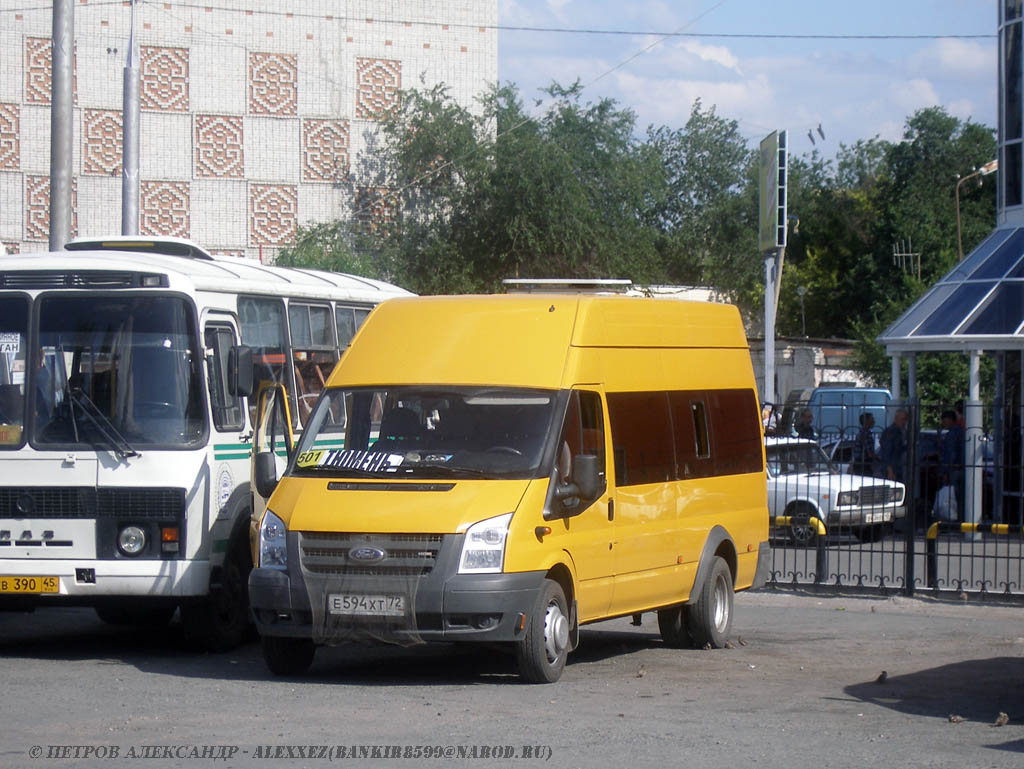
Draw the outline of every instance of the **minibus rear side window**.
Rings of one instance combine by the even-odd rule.
[[[707,392],[707,402],[711,412],[711,426],[714,436],[714,456],[715,475],[728,475],[763,472],[760,428],[757,402],[753,390],[731,389]]]
[[[621,486],[671,481],[675,471],[675,461],[667,392],[637,392],[633,393],[608,393],[608,405],[616,465],[616,483]]]

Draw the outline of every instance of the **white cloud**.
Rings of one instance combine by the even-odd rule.
[[[546,5],[551,12],[559,21],[564,23],[568,21],[568,18],[564,11],[565,7],[571,4],[572,0],[546,0]]]
[[[996,69],[997,50],[995,42],[984,42],[971,40],[943,39],[934,42],[911,57],[909,61],[909,68],[916,73],[963,82],[995,75]]]
[[[942,103],[932,83],[928,80],[920,78],[915,78],[910,80],[900,81],[895,81],[889,84],[887,91],[891,103],[908,115],[919,109]]]

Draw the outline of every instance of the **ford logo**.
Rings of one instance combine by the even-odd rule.
[[[373,547],[364,547],[355,548],[350,550],[348,555],[351,560],[363,563],[377,563],[384,560],[387,556],[386,551]]]

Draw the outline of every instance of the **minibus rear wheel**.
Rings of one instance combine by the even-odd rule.
[[[556,581],[545,579],[528,622],[525,637],[516,643],[516,654],[520,674],[527,681],[533,683],[552,683],[558,680],[563,672],[570,644],[569,638],[570,622],[566,599],[562,588]]]
[[[688,604],[685,611],[687,626],[694,644],[700,649],[709,645],[714,648],[724,647],[730,633],[733,609],[734,587],[731,571],[725,560],[719,556],[714,556],[710,569],[704,582],[700,587],[695,601]]]
[[[316,648],[311,639],[268,636],[261,636],[261,643],[264,659],[269,670],[274,674],[280,676],[292,676],[304,674],[311,666],[315,653]]]

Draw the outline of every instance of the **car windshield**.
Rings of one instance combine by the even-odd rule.
[[[32,441],[39,445],[102,445],[125,455],[142,445],[171,446],[194,444],[204,432],[201,368],[201,353],[192,310],[184,298],[165,296],[104,296],[100,295],[44,295],[39,302],[39,336],[33,350],[29,386],[35,413]]]
[[[294,473],[336,477],[529,478],[537,475],[545,443],[551,428],[556,393],[550,391],[527,389],[467,387],[406,387],[387,388],[329,389],[319,401],[298,446]]]
[[[771,445],[766,448],[767,463],[772,475],[823,472],[832,472],[833,468],[827,457],[818,445],[811,443]]]

